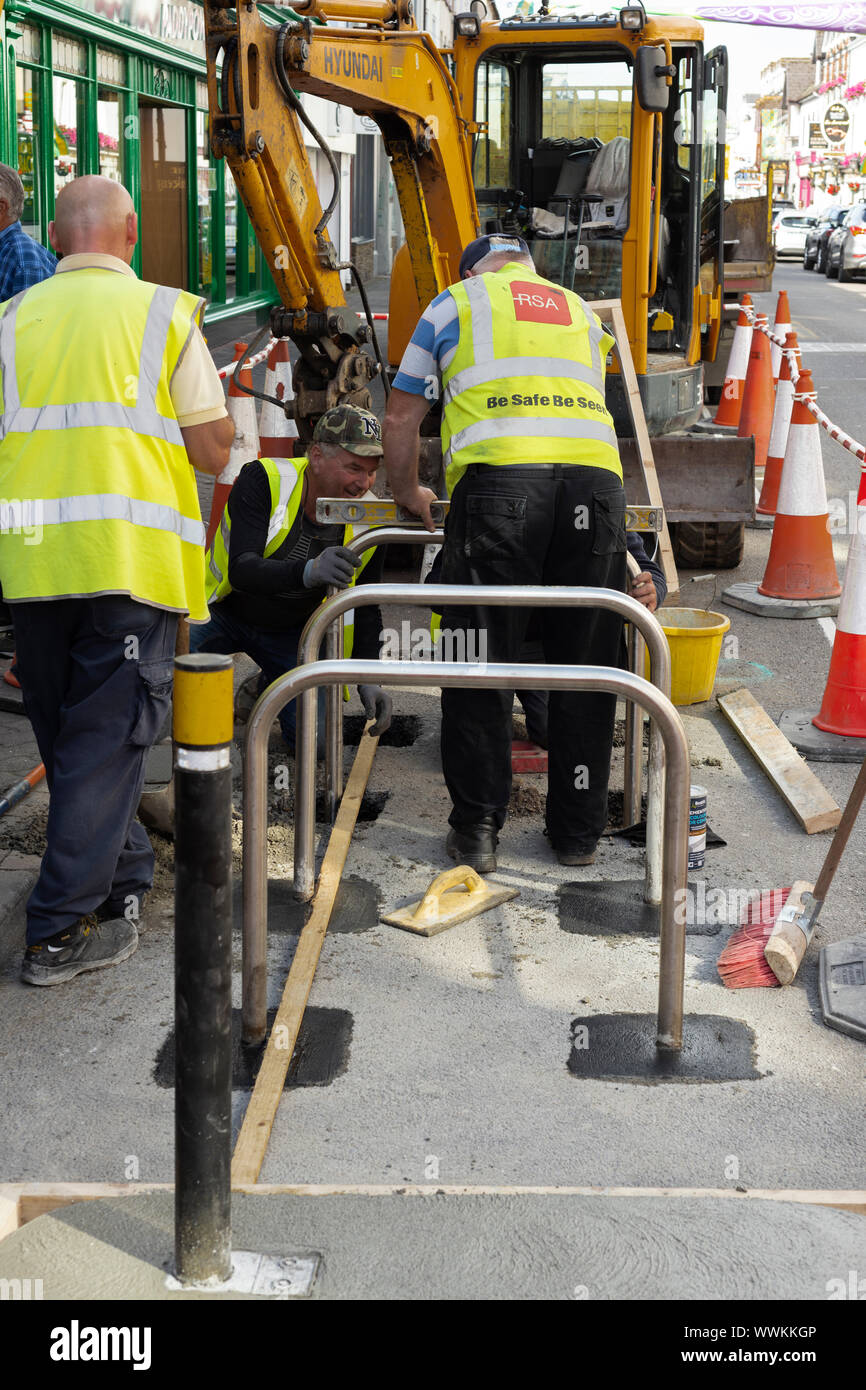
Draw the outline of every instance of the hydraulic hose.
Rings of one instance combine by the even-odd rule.
[[[331,199],[321,218],[314,229],[314,234],[317,238],[329,222],[337,204],[340,187],[340,174],[336,159],[328,144],[314,125],[291,86],[285,66],[284,48],[290,26],[284,24],[278,32],[275,51],[277,77],[282,91],[289,105],[300,121],[312,136],[327,158],[332,172],[334,185]]]
[[[352,275],[360,296],[370,331],[373,348],[379,367],[386,400],[391,396],[391,384],[388,378],[376,331],[375,324],[364,284],[354,262],[347,262],[341,264],[340,269],[349,269]]]

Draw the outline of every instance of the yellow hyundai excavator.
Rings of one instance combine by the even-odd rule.
[[[377,370],[392,377],[423,307],[457,278],[462,247],[483,231],[518,232],[529,242],[539,273],[590,301],[620,299],[648,429],[662,447],[654,448],[668,517],[678,523],[684,562],[727,567],[740,561],[744,517],[751,515],[750,470],[735,442],[685,433],[701,416],[704,360],[714,359],[722,322],[724,121],[727,79],[727,51],[704,52],[702,27],[688,18],[649,19],[640,3],[594,17],[549,11],[487,19],[483,0],[454,16],[452,44],[441,49],[415,23],[410,0],[299,0],[280,24],[263,17],[253,1],[204,0],[212,151],[229,165],[283,302],[271,312],[271,331],[297,344],[295,416],[301,438],[308,438],[317,417],[338,400],[370,406],[369,386]],[[392,272],[386,361],[375,362],[364,350],[373,325],[355,326],[348,317],[340,271],[357,269],[341,265],[327,228],[339,184],[334,157],[298,98],[303,92],[337,102],[376,121],[389,156],[406,235]],[[304,139],[304,127],[331,161],[335,189],[331,205],[323,210]],[[621,434],[632,433],[622,375],[613,369],[608,375],[608,403]]]

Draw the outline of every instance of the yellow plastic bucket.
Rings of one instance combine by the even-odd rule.
[[[712,611],[673,607],[665,607],[657,611],[656,615],[668,639],[671,651],[672,701],[675,705],[688,705],[710,700],[717,671],[723,637],[730,627],[730,620],[723,615]],[[646,674],[649,678],[649,663],[647,659]]]

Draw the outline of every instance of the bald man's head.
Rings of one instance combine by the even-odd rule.
[[[103,176],[92,175],[75,179],[61,190],[57,197],[54,221],[49,224],[49,239],[53,248],[63,256],[84,252],[98,252],[113,255],[129,263],[137,238],[137,220],[132,200],[127,190],[118,182]]]

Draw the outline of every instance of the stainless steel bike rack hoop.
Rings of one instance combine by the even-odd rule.
[[[640,631],[650,652],[651,681],[667,696],[670,691],[670,652],[666,636],[656,618],[640,603],[619,591],[585,587],[434,585],[365,585],[333,594],[312,614],[301,635],[298,650],[298,665],[318,660],[324,634],[339,630],[338,619],[348,610],[364,605],[387,603],[424,607],[474,605],[542,607],[600,607],[615,611]],[[296,725],[295,865],[295,893],[301,900],[310,900],[314,891],[316,697],[309,690],[299,701]],[[664,757],[661,740],[655,732],[651,739],[649,761],[645,901],[657,906],[661,900],[661,807],[663,791]]]
[[[247,1043],[260,1043],[266,1034],[267,974],[267,854],[268,788],[267,741],[272,722],[287,702],[321,685],[374,682],[383,685],[481,686],[607,692],[639,703],[657,725],[664,748],[667,773],[664,799],[662,884],[657,1047],[675,1051],[681,1049],[685,942],[685,907],[690,773],[688,741],[678,713],[662,690],[630,672],[595,666],[551,666],[521,663],[488,665],[450,662],[354,661],[320,662],[302,665],[271,684],[257,700],[247,723],[244,760],[243,925],[243,1037]],[[653,620],[649,612],[634,601],[610,591],[544,589],[548,603],[552,595],[585,595],[585,605],[599,604],[599,596],[618,599]],[[485,599],[503,592],[513,602],[513,590],[485,590]],[[434,602],[440,599],[440,586],[430,586]],[[538,604],[538,592],[533,590],[529,602]],[[316,768],[313,756],[311,789]]]
[[[325,737],[325,785],[328,820],[333,824],[343,788],[343,749],[342,688],[334,685],[327,690]],[[372,548],[387,544],[421,544],[441,545],[444,541],[444,531],[428,532],[419,526],[412,529],[382,526],[367,530],[352,539],[346,548],[359,555]],[[328,659],[340,659],[344,652],[344,622],[341,614],[328,630],[325,641],[325,652]],[[299,704],[296,740],[300,739],[304,715]],[[343,591],[329,586],[328,598]]]

